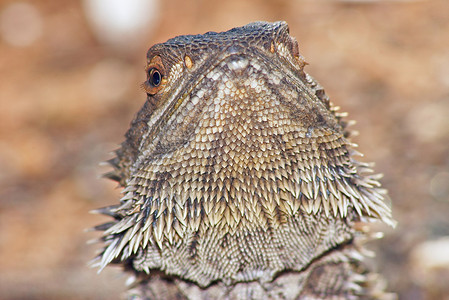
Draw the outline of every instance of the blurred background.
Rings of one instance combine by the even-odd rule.
[[[389,189],[398,226],[395,230],[387,229],[385,239],[369,244],[377,253],[376,268],[389,280],[389,289],[398,293],[401,299],[449,299],[449,124],[449,1],[384,1],[292,0],[210,1],[154,0],[16,1],[0,0],[0,299],[117,299],[125,289],[125,278],[117,268],[108,268],[99,275],[86,265],[100,246],[86,244],[87,240],[99,237],[98,233],[85,233],[84,229],[106,221],[105,217],[87,214],[89,210],[116,203],[120,195],[115,183],[99,177],[109,168],[100,166],[120,144],[132,118],[145,101],[145,95],[139,86],[145,79],[145,51],[152,45],[177,35],[221,31],[257,20],[289,22],[291,34],[299,41],[300,51],[309,63],[306,70],[322,84],[333,101],[358,122],[355,128],[361,133],[354,140],[365,155],[363,160],[376,162],[376,171],[386,174],[381,182]]]

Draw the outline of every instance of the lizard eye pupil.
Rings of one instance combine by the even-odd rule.
[[[162,80],[162,76],[161,74],[157,69],[153,68],[149,71],[149,81],[151,85],[155,87],[159,86]]]

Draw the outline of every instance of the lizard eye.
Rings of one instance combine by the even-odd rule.
[[[166,80],[165,78],[166,74],[166,70],[164,65],[160,56],[156,56],[151,59],[146,69],[147,75],[147,79],[142,86],[146,93],[150,95],[155,95],[158,91],[162,89],[165,84]]]
[[[148,82],[149,80],[150,85],[154,87],[158,87],[161,83],[162,79],[162,75],[159,71],[159,70],[155,68],[151,68],[148,73],[149,75]]]

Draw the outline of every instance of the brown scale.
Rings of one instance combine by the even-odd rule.
[[[341,299],[388,295],[374,289],[360,259],[361,243],[371,235],[355,225],[377,219],[393,226],[390,210],[376,175],[367,175],[370,170],[368,165],[355,161],[344,116],[330,102],[320,85],[303,70],[305,62],[299,54],[297,42],[289,36],[286,22],[269,23],[257,22],[227,32],[178,37],[152,47],[148,52],[148,80],[142,85],[149,98],[133,122],[120,149],[116,151],[117,157],[109,162],[115,169],[106,176],[118,181],[124,188],[120,204],[97,211],[114,217],[114,222],[97,227],[104,230],[105,249],[98,258],[98,265],[103,268],[110,263],[123,263],[138,278],[128,296],[144,299],[184,298],[273,299]]]

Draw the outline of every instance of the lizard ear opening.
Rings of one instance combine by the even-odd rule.
[[[147,75],[147,79],[142,85],[147,94],[152,95],[156,94],[166,83],[165,75],[165,68],[160,57],[155,55],[151,60],[146,69]]]

